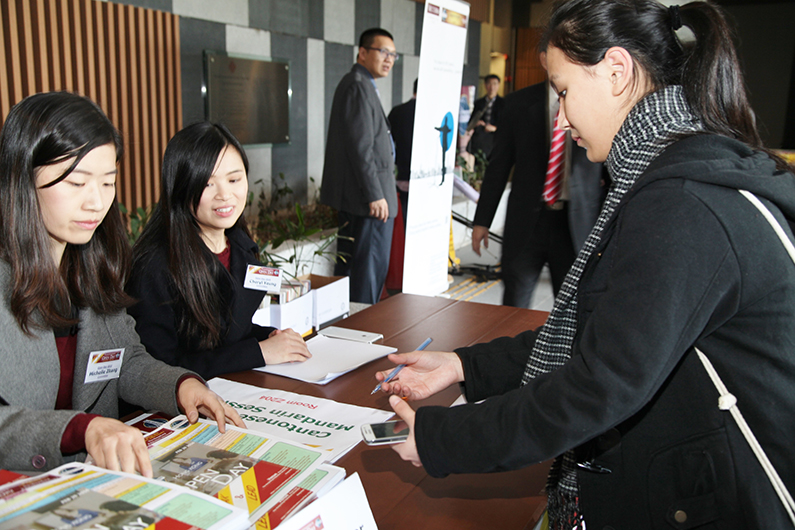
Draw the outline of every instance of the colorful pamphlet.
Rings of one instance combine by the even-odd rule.
[[[257,530],[270,530],[278,526],[292,515],[296,513],[308,504],[331,490],[345,478],[345,470],[339,467],[323,464],[300,483],[291,489],[269,510],[257,520],[253,528]]]
[[[356,529],[361,530],[378,530],[358,473],[354,473],[344,481],[323,497],[312,503],[283,523],[282,530]]]
[[[131,528],[226,530],[249,528],[248,512],[208,496],[196,493],[182,487],[126,473],[109,471],[86,464],[74,463],[62,466],[39,476],[12,481],[0,486],[0,529],[7,530],[22,528],[84,528],[88,529]]]
[[[324,461],[322,452],[297,443],[230,426],[222,435],[213,421],[203,420],[191,425],[185,416],[179,416],[145,436],[152,461],[155,478],[180,485],[211,496],[247,511],[252,523],[263,516],[296,486],[312,474]]]
[[[366,423],[380,423],[394,416],[393,412],[341,403],[318,397],[252,386],[215,377],[208,382],[208,386],[225,400],[231,406],[236,409],[246,423],[249,430],[264,436],[274,436],[321,450],[327,463],[332,463],[361,442],[360,427]],[[360,344],[371,347],[376,345]]]

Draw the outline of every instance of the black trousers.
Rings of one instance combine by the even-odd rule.
[[[357,216],[346,212],[338,212],[339,232],[340,236],[337,240],[337,249],[346,261],[338,260],[335,266],[334,275],[350,277],[350,298],[351,302],[374,304],[379,301],[386,279],[389,263],[394,219],[390,218],[386,223],[372,217]]]
[[[560,210],[550,210],[543,206],[533,230],[521,236],[522,227],[506,227],[506,232],[515,232],[504,242],[502,254],[502,277],[504,285],[503,305],[516,307],[529,308],[538,278],[545,264],[550,268],[553,290],[556,297],[567,274],[576,257],[569,227],[567,206]]]

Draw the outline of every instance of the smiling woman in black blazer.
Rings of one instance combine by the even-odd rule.
[[[243,287],[248,264],[259,265],[257,247],[250,237],[242,215],[248,192],[248,163],[245,153],[236,138],[221,124],[197,123],[178,132],[169,142],[163,160],[160,201],[133,250],[133,270],[127,285],[127,292],[139,301],[128,311],[136,320],[136,329],[151,355],[170,364],[189,368],[208,378],[225,373],[250,369],[268,364],[302,361],[311,356],[301,336],[292,330],[278,330],[254,325],[251,321],[264,296],[264,292]]]

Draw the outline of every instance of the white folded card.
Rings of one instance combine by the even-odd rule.
[[[307,345],[312,357],[304,362],[269,365],[255,370],[317,384],[325,384],[346,373],[367,363],[397,351],[397,348],[318,335],[307,341]]]

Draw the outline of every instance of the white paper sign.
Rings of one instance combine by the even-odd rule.
[[[362,424],[383,422],[394,416],[393,412],[340,403],[326,399],[248,385],[215,377],[208,382],[209,388],[218,394],[242,416],[248,430],[262,432],[274,436],[320,449],[326,453],[326,461],[332,463],[346,453],[361,441],[360,429]],[[372,388],[364,388],[363,392],[368,393]]]
[[[397,351],[394,347],[384,345],[374,344],[330,337],[320,334],[306,341],[307,348],[312,355],[309,359],[300,363],[284,363],[255,368],[256,370],[316,384],[326,384],[340,376],[353,370],[365,364],[386,356]]]
[[[365,492],[358,473],[354,473],[324,496],[315,501],[279,525],[279,530],[378,530]]]
[[[245,275],[244,286],[246,288],[263,291],[279,292],[281,285],[281,269],[249,264]]]
[[[119,378],[125,348],[90,352],[86,372],[84,383],[90,383]]]
[[[448,289],[447,278],[454,166],[456,158],[456,134],[466,38],[469,22],[469,4],[458,0],[434,0],[425,4],[423,23],[411,166],[404,261],[403,292],[412,294],[435,295]]]

